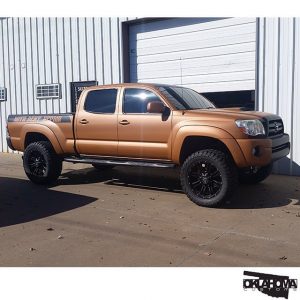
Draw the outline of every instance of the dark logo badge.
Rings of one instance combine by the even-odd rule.
[[[256,278],[243,279],[243,286],[244,290],[252,289],[253,290],[257,290],[261,292],[270,296],[278,298],[280,297],[288,299],[289,289],[296,290],[298,285],[298,279],[291,279],[287,276],[274,275],[255,272],[244,271],[245,276],[254,277]]]

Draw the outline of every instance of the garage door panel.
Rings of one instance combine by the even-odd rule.
[[[211,83],[188,85],[183,85],[202,93],[206,93],[218,91],[223,91],[223,92],[236,90],[240,91],[241,90],[252,90],[252,80],[245,81],[243,80],[244,81],[226,82]]]
[[[223,36],[219,38],[209,38],[201,40],[196,40],[192,42],[185,42],[181,41],[174,44],[168,44],[157,46],[154,45],[154,43],[149,43],[147,47],[141,47],[137,49],[133,48],[130,49],[130,56],[134,57],[135,56],[151,55],[155,54],[166,53],[182,51],[187,51],[195,49],[199,49],[212,48],[221,46],[225,46],[236,45],[246,43],[255,43],[255,34],[251,33],[247,34],[237,34],[239,35],[225,37]]]
[[[211,48],[198,49],[187,51],[168,52],[168,53],[148,55],[139,56],[138,55],[136,59],[138,64],[147,63],[155,63],[174,60],[180,60],[199,59],[208,57],[221,56],[226,56],[233,55],[238,53],[242,53],[255,52],[255,43],[243,43],[243,44],[224,46],[217,47]]]
[[[255,57],[250,56],[249,53],[238,53],[234,54],[226,55],[222,56],[208,57],[180,60],[169,60],[160,62],[132,64],[131,67],[132,70],[136,69],[138,74],[140,74],[140,71],[164,70],[170,70],[168,69],[179,68],[177,69],[183,68],[196,67],[216,65],[224,65],[225,67],[232,64],[236,64],[246,62],[251,62],[249,61],[255,62]]]
[[[223,29],[227,27],[234,28],[241,25],[255,22],[255,18],[226,18],[228,19],[220,18],[215,19],[207,18],[176,18],[169,20],[165,21],[151,22],[144,24],[133,25],[131,28],[132,34],[138,34],[140,39],[153,39],[165,36],[175,35],[197,31],[211,30],[214,29],[219,28]]]
[[[183,86],[194,89],[195,90],[202,93],[206,93],[218,91],[224,91],[222,92],[228,91],[239,90],[251,90],[252,88],[252,80],[233,81],[212,82],[203,83],[187,84],[181,84],[180,80],[170,82],[170,80],[161,80],[158,82],[154,82],[152,83],[171,84]],[[144,80],[140,81],[143,82],[148,83],[148,81],[142,81]]]
[[[241,19],[232,18],[219,20],[221,19],[203,22],[204,19],[178,20],[177,27],[174,19],[133,26],[134,30],[130,29],[130,79],[134,82],[159,82],[171,84],[200,85],[211,87],[215,82],[215,92],[225,88],[224,82],[230,82],[229,86],[234,90],[240,90],[243,82],[248,89],[250,81],[252,90],[255,85],[255,56],[256,46],[255,42],[256,36],[256,24],[254,18]]]
[[[209,42],[207,41],[220,38],[224,39],[235,38],[239,39],[244,35],[250,34],[255,38],[255,27],[253,27],[253,23],[249,24],[246,24],[236,28],[234,30],[231,28],[223,28],[225,29],[220,28],[212,30],[201,31],[197,31],[190,33],[184,33],[176,35],[164,37],[149,39],[144,39],[140,40],[138,35],[131,38],[130,42],[132,45],[137,44],[137,49],[141,49],[154,46],[154,47],[158,47],[168,45],[176,45],[181,42],[182,44],[186,43]]]
[[[243,80],[251,80],[251,79],[254,74],[254,69],[253,71],[231,72],[227,72],[215,74],[196,75],[192,76],[183,76],[181,77],[180,75],[176,76],[168,77],[160,77],[159,83],[160,82],[171,84],[175,82],[175,84],[182,84],[186,85],[189,84],[193,85],[201,82],[201,84],[211,83],[216,82],[231,82]],[[142,82],[157,82],[157,81],[156,77],[152,79],[143,79]]]
[[[160,70],[140,71],[139,77],[144,80],[145,79],[158,79],[166,77],[170,77],[181,76],[181,72],[183,76],[204,75],[215,74],[223,73],[225,69],[228,73],[232,72],[251,71],[256,70],[253,67],[253,62],[246,62],[246,63],[226,65],[220,65],[202,66],[186,68],[173,68],[169,70]],[[137,72],[132,74],[133,78],[137,79]]]

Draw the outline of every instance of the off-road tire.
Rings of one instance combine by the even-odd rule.
[[[196,152],[189,156],[184,162],[181,168],[180,175],[181,184],[183,190],[190,200],[200,206],[210,207],[214,207],[218,206],[231,197],[238,183],[238,175],[236,167],[231,158],[226,154],[218,150],[208,149]],[[209,185],[213,185],[213,190],[216,186],[214,178],[218,178],[218,181],[222,181],[220,186],[218,182],[219,191],[209,196],[212,196],[208,198],[200,195],[204,186],[201,182],[201,192],[197,194],[193,189],[191,177],[193,172],[192,173],[192,168],[197,168],[198,164],[200,169],[196,171],[199,176],[204,176],[200,168],[209,168],[213,170],[212,174],[216,173],[215,169],[219,172],[217,177],[210,176],[211,179],[205,179]],[[199,180],[203,181],[203,177]]]
[[[39,141],[30,144],[26,148],[24,152],[23,161],[23,166],[26,174],[29,179],[33,182],[40,185],[49,184],[55,181],[60,176],[62,169],[62,160],[55,152],[50,142],[46,141]],[[40,164],[37,168],[35,162],[38,160],[34,157],[40,158]],[[35,170],[40,167],[40,172]]]
[[[96,164],[92,164],[92,166],[96,169],[100,171],[107,171],[112,169],[116,166],[112,165],[106,165]]]
[[[240,183],[247,184],[256,184],[266,179],[271,173],[273,168],[273,164],[271,163],[270,165],[264,166],[260,168],[255,172],[252,172],[248,170],[243,169],[239,170],[239,179]]]

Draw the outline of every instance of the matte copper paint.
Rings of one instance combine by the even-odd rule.
[[[75,154],[74,144],[76,144],[76,149],[80,154],[116,157],[170,161],[179,164],[180,153],[185,139],[191,136],[211,137],[221,141],[228,149],[238,167],[257,166],[267,165],[271,161],[272,151],[272,143],[270,139],[251,139],[240,130],[235,124],[236,119],[259,119],[269,114],[258,112],[248,112],[235,109],[207,109],[188,111],[177,111],[159,91],[155,85],[138,83],[122,84],[88,87],[81,94],[75,116],[69,115],[70,122],[59,122],[59,116],[54,115],[46,116],[42,119],[31,115],[25,119],[21,118],[8,120],[8,129],[13,147],[17,150],[24,151],[26,134],[34,132],[40,133],[46,136],[52,144],[57,153],[66,156]],[[167,116],[160,113],[130,114],[123,113],[122,101],[125,88],[141,88],[151,91],[159,96],[164,104],[171,110]],[[118,89],[116,109],[114,114],[97,114],[84,111],[84,104],[87,93],[92,90],[107,89]],[[260,156],[254,156],[251,149],[257,145],[260,149]],[[74,120],[74,135],[72,125]]]

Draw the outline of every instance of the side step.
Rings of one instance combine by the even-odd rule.
[[[64,161],[74,163],[80,163],[93,164],[106,165],[127,166],[145,167],[164,168],[174,168],[176,165],[174,163],[162,162],[141,161],[133,160],[120,160],[104,159],[86,158],[68,157],[70,158],[65,158]]]

